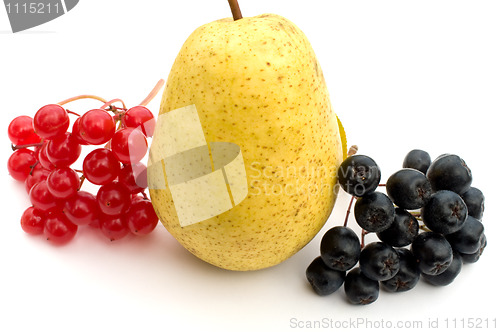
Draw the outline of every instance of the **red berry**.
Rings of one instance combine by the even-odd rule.
[[[37,161],[35,153],[28,149],[25,148],[16,150],[9,158],[7,164],[8,172],[15,180],[23,182],[26,180],[30,172],[35,165]]]
[[[8,134],[9,138],[14,145],[24,145],[36,143],[40,143],[41,139],[35,132],[33,126],[33,119],[28,116],[23,115],[17,117],[12,120],[8,127]]]
[[[24,212],[21,218],[21,226],[24,231],[29,234],[35,235],[42,234],[44,229],[45,221],[46,217],[43,212],[33,207],[28,207]]]
[[[129,229],[122,215],[117,216],[113,216],[102,214],[100,218],[100,228],[102,232],[106,237],[112,241],[120,239],[124,237],[130,233]]]
[[[79,226],[94,224],[98,225],[100,212],[95,196],[88,192],[84,191],[78,191],[75,195],[65,202],[64,208],[63,210],[69,220],[73,223]]]
[[[130,204],[130,194],[127,189],[124,185],[118,182],[111,182],[100,187],[96,196],[97,200],[99,206],[101,211],[106,214],[115,216],[121,214],[126,211]]]
[[[115,131],[115,123],[112,116],[106,111],[101,109],[95,109],[87,112],[81,117],[79,125],[80,136],[87,142],[90,144],[98,145],[103,144],[109,141],[112,137]]]
[[[152,137],[156,121],[155,120],[153,115],[150,110],[143,106],[136,106],[127,110],[123,116],[122,120],[125,126],[129,128],[135,128],[140,127],[140,128],[144,135],[148,137]]]
[[[70,222],[62,211],[59,211],[48,215],[45,222],[44,233],[48,240],[55,244],[64,244],[70,241],[75,235],[77,231],[78,226]]]
[[[38,209],[45,212],[53,212],[60,209],[62,203],[52,195],[48,189],[47,182],[46,180],[42,180],[42,181],[34,185],[31,189],[29,195],[30,200],[33,206]]]
[[[79,144],[84,145],[88,145],[89,143],[82,138],[80,134],[80,125],[81,117],[78,117],[75,121],[72,127],[72,135],[76,140]]]
[[[141,163],[136,164],[125,164],[121,169],[118,175],[119,182],[123,183],[131,193],[135,194],[143,191],[147,186],[147,170],[145,165]]]
[[[44,141],[43,145],[41,147],[38,152],[38,159],[41,165],[46,169],[51,170],[55,168],[55,167],[52,163],[48,158],[47,153],[47,145],[50,141],[46,140],[48,141]]]
[[[53,196],[60,199],[66,199],[76,194],[77,190],[79,189],[80,183],[80,179],[78,175],[75,171],[68,167],[64,167],[62,168],[57,168],[51,172],[47,179],[47,185],[48,189]]]
[[[31,190],[32,186],[39,182],[43,180],[46,180],[48,176],[50,173],[50,171],[44,168],[41,163],[38,163],[33,169],[30,173],[26,179],[25,184],[26,189],[29,195],[29,191]]]
[[[69,117],[66,111],[62,106],[55,104],[49,104],[39,109],[35,115],[33,122],[34,129],[37,134],[41,137],[47,139],[52,139],[63,134],[67,131],[70,122]]]
[[[148,234],[153,231],[159,221],[152,204],[149,200],[143,199],[141,200],[137,200],[131,205],[129,209],[126,213],[126,218],[127,224],[131,232],[136,235],[144,235]]]
[[[81,151],[81,146],[73,136],[69,133],[65,133],[57,137],[50,141],[49,142],[46,149],[46,153],[49,160],[54,166],[59,167],[64,167],[69,166],[75,162],[79,158]]]
[[[120,169],[120,164],[115,154],[111,150],[104,148],[99,148],[90,152],[85,158],[83,162],[83,173],[86,179],[89,180],[92,184],[103,185],[109,183],[116,178]]]
[[[140,130],[136,130],[131,128],[122,128],[115,133],[111,141],[111,148],[121,162],[127,164],[133,163],[137,163],[144,157],[147,152],[148,147],[146,138]]]

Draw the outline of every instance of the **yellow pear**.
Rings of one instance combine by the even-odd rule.
[[[286,260],[306,245],[320,230],[331,213],[337,194],[336,170],[343,159],[342,145],[336,116],[332,110],[323,74],[312,48],[304,33],[289,20],[274,14],[265,14],[241,19],[226,18],[201,26],[192,33],[182,47],[171,69],[163,95],[148,162],[148,184],[152,202],[163,225],[186,249],[203,260],[221,268],[240,271],[266,268]]]

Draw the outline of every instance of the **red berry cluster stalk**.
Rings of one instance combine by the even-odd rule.
[[[161,79],[145,100],[135,107],[127,108],[121,99],[106,100],[95,95],[82,95],[67,99],[56,104],[49,104],[40,108],[33,117],[25,115],[19,116],[12,120],[8,128],[8,135],[12,144],[13,152],[8,161],[8,171],[15,180],[25,183],[31,205],[24,212],[21,217],[21,228],[29,234],[42,234],[54,244],[63,244],[73,239],[79,227],[93,227],[99,229],[105,237],[112,241],[120,239],[131,233],[137,235],[146,235],[153,231],[158,222],[158,218],[145,192],[147,187],[146,166],[140,162],[147,153],[148,145],[147,137],[152,137],[156,119],[146,106],[156,95],[165,82]],[[91,109],[81,115],[62,106],[79,99],[93,99],[103,103],[99,108]],[[83,159],[81,167],[76,168],[74,163],[81,158],[82,146],[95,146]],[[98,189],[95,194],[81,188],[85,180],[91,183]]]

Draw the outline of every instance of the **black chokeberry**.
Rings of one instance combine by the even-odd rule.
[[[399,256],[393,247],[383,242],[372,242],[365,246],[361,252],[359,263],[359,266],[364,275],[374,280],[380,281],[387,280],[395,276],[399,269]]]
[[[396,205],[402,208],[411,210],[420,208],[426,204],[432,193],[431,185],[425,174],[417,170],[409,168],[405,168],[396,172],[389,177],[386,184],[386,188],[387,194]]]
[[[453,191],[461,195],[469,189],[472,181],[472,176],[471,171],[463,159],[456,155],[450,154],[446,154],[439,157],[431,163],[426,174],[434,191],[445,190]]]
[[[361,248],[359,238],[353,230],[347,227],[340,226],[336,226],[327,231],[322,238],[320,246],[320,251],[321,257],[327,266],[332,269],[340,271],[346,271],[355,266],[359,259]]]
[[[419,225],[418,221],[412,214],[405,210],[401,208],[395,208],[395,216],[394,220],[389,227],[385,230],[377,233],[378,238],[382,241],[394,247],[402,247],[411,244],[419,232]]]
[[[485,234],[483,233],[480,240],[480,247],[477,251],[472,254],[461,254],[464,263],[474,263],[478,261],[483,253],[484,250],[487,245],[487,240]]]
[[[360,197],[375,190],[379,184],[381,175],[379,167],[372,158],[364,155],[354,155],[345,159],[340,166],[337,173],[340,186],[348,193],[354,196]]]
[[[453,256],[453,251],[451,245],[442,234],[431,232],[423,232],[417,236],[411,246],[411,250],[417,261],[420,270],[423,273],[431,275],[436,275],[445,271],[451,263]]]
[[[402,292],[407,291],[415,287],[418,282],[420,278],[420,271],[418,267],[416,259],[412,253],[408,249],[404,248],[395,249],[399,256],[399,270],[397,274],[390,279],[381,282],[384,289],[390,292]]]
[[[425,151],[417,149],[412,150],[405,156],[402,167],[405,168],[410,168],[418,170],[425,174],[431,163],[431,158],[429,154]]]
[[[437,275],[430,275],[422,274],[423,279],[429,283],[435,286],[445,286],[451,284],[455,279],[461,271],[462,265],[463,263],[462,258],[459,253],[455,251],[453,254],[453,258],[451,263],[445,271]]]
[[[484,202],[485,198],[483,193],[478,189],[474,187],[470,187],[466,192],[461,195],[462,198],[467,206],[468,210],[468,215],[469,215],[479,220],[481,220],[483,216],[484,208]]]
[[[369,278],[362,273],[359,267],[356,267],[349,271],[346,276],[344,283],[344,288],[347,298],[351,303],[356,304],[360,304],[364,305],[372,303],[378,299],[379,293],[379,282]]]
[[[471,216],[468,216],[463,225],[459,230],[453,233],[446,235],[446,238],[453,248],[454,249],[463,254],[472,254],[478,251],[481,245],[481,237],[484,233],[484,227],[482,223],[477,219]]]
[[[395,209],[393,203],[388,196],[380,192],[374,192],[367,194],[360,198],[358,198],[355,204],[354,211],[355,219],[359,226],[369,232],[380,232],[390,227],[391,223],[393,222],[395,214]]]
[[[422,219],[425,225],[432,231],[444,234],[449,234],[459,230],[463,226],[468,214],[467,206],[461,197],[455,192],[447,190],[440,190],[432,195],[428,202],[421,210]]]
[[[345,271],[338,271],[328,268],[319,255],[317,258],[313,260],[306,270],[306,277],[308,281],[311,285],[313,289],[317,294],[322,296],[331,294],[341,287],[344,281],[346,273]]]

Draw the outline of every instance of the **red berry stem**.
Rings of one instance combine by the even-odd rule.
[[[35,160],[37,161],[32,165],[30,166],[30,170],[29,175],[33,175],[33,171],[38,164],[39,164],[39,160]]]
[[[153,89],[147,96],[139,105],[142,106],[146,106],[158,93],[164,84],[166,82],[162,79],[160,79],[157,83]]]
[[[41,146],[43,145],[43,142],[38,142],[40,143],[34,143],[21,145],[17,145],[11,144],[11,147],[13,151],[15,151],[19,149],[34,147]]]
[[[77,116],[80,117],[80,114],[77,113],[69,110],[67,108],[66,111],[68,114],[72,114]]]
[[[100,107],[101,109],[105,109],[110,106],[111,106],[111,108],[110,110],[114,112],[117,108],[111,105],[116,102],[120,102],[122,105],[123,109],[127,109],[123,101],[124,100],[118,99],[120,98],[116,98],[111,100],[110,100]]]
[[[92,95],[77,95],[79,96],[72,97],[64,100],[58,103],[61,106],[70,102],[83,99],[94,99],[102,102],[104,103],[108,102],[105,99],[98,96]]]
[[[80,190],[85,180],[85,176],[83,174],[80,178],[80,183],[78,189],[79,190]]]
[[[346,227],[348,222],[348,218],[350,213],[353,202],[355,198],[355,196],[351,196],[351,198],[347,211],[346,210],[346,215],[344,223],[344,225],[342,226]]]

